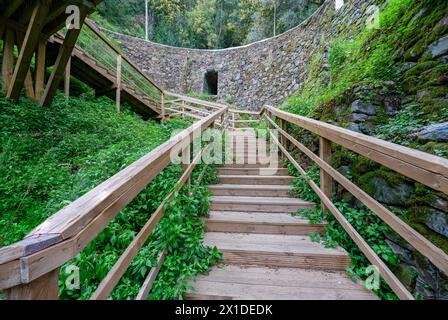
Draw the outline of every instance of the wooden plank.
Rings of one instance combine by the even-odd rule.
[[[57,234],[49,234],[47,235],[36,235],[30,236],[12,245],[0,248],[0,265],[20,258],[20,257],[32,254],[36,252],[44,249],[56,243],[61,241],[61,236]]]
[[[6,263],[0,264],[0,290],[2,290],[10,288],[21,284],[20,261],[21,260],[14,260]]]
[[[333,182],[331,176],[327,174],[325,170],[321,169],[320,172],[320,188],[325,195],[330,199],[332,199],[332,186]],[[331,142],[325,138],[319,137],[319,148],[320,158],[327,163],[331,163]],[[286,148],[286,137],[283,135],[281,135],[283,141],[282,145]],[[321,201],[322,212],[324,213],[328,210]],[[283,127],[282,128],[283,132],[286,132]]]
[[[135,300],[146,300],[154,282],[159,272],[165,258],[165,254],[166,253],[162,252],[158,255],[156,267],[152,268],[148,275],[139,291],[138,295],[136,296]]]
[[[59,277],[59,268],[54,270],[31,282],[32,283],[18,285],[6,290],[5,291],[5,299],[8,300],[59,300],[59,287],[58,283]]]
[[[35,99],[35,95],[32,77],[30,69],[28,69],[28,70],[25,77],[24,84],[25,93],[26,97],[33,100]],[[20,51],[22,47],[24,39],[22,34],[18,33],[16,33],[17,42],[17,46],[19,50]]]
[[[117,113],[120,113],[121,105],[121,100],[122,80],[122,57],[121,55],[117,55],[117,61],[116,80],[116,109]]]
[[[45,18],[49,9],[49,3],[52,1],[39,1],[34,8],[32,14],[19,55],[10,84],[8,89],[7,96],[8,99],[18,99],[22,87],[29,71],[31,60],[38,42],[40,33],[44,25]]]
[[[71,57],[69,57],[65,70],[64,77],[64,93],[66,100],[68,100],[70,96],[70,86],[71,68]]]
[[[82,28],[78,29],[69,29],[61,46],[52,72],[49,79],[43,95],[39,103],[44,106],[49,106],[54,98],[60,82],[63,78],[68,61],[71,56],[73,49],[78,38],[80,32]],[[80,11],[80,27],[83,24],[86,17],[86,11],[82,9]]]
[[[45,66],[46,60],[46,44],[44,41],[40,40],[38,43],[38,45],[36,57],[35,80],[35,98],[38,102],[39,101],[43,93],[45,80],[46,64]]]
[[[325,231],[325,224],[311,224],[308,220],[294,217],[289,214],[281,213],[249,212],[219,211],[211,211],[208,218],[204,219],[206,223],[206,232],[248,233],[267,234],[302,235],[308,235],[312,232],[316,233]]]
[[[6,33],[3,46],[2,71],[2,75],[3,87],[6,93],[10,85],[13,73],[14,67],[14,31],[8,28],[6,29]]]
[[[440,157],[375,138],[312,119],[299,116],[288,113],[266,105],[267,110],[276,116],[297,125],[348,149],[354,151],[387,167],[434,189],[448,194],[448,160]]]
[[[283,135],[300,150],[312,160],[316,163],[329,175],[333,178],[371,210],[377,214],[380,219],[381,219],[422,254],[426,257],[443,272],[448,275],[448,255],[441,250],[399,218],[389,210],[345,177],[325,161],[318,157],[310,150],[303,145],[286,132],[277,127],[280,133]],[[276,125],[269,117],[268,120],[272,125]]]
[[[386,282],[397,295],[401,299],[414,300],[413,296],[388,267],[354,228],[332,202],[320,189],[315,182],[311,180],[303,169],[289,153],[278,141],[273,133],[270,130],[270,135],[274,141],[285,154],[285,155],[299,172],[307,181],[310,186],[324,203],[324,204],[337,220],[357,245],[371,263],[378,268],[379,272]]]

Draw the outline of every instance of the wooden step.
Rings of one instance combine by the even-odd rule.
[[[242,233],[271,234],[302,235],[309,235],[311,231],[313,233],[325,231],[326,223],[312,224],[306,219],[291,216],[290,214],[276,213],[244,212],[222,211],[211,211],[208,218],[205,219],[207,232],[219,232]]]
[[[293,187],[286,185],[248,185],[226,184],[218,184],[216,185],[209,185],[209,189],[213,195],[220,196],[249,196],[272,197],[288,197],[289,192]]]
[[[228,265],[221,268],[216,267],[206,276],[198,276],[192,285],[194,289],[188,291],[186,297],[191,300],[197,299],[262,300],[272,300],[276,299],[291,300],[378,300],[375,294],[368,290],[361,284],[353,281],[342,272],[329,272],[318,270],[310,270],[291,268],[244,267]]]
[[[273,212],[287,213],[296,212],[300,210],[315,209],[315,204],[300,199],[281,197],[255,197],[233,196],[212,196],[211,201],[211,210],[220,211],[237,211],[260,212]]]
[[[279,162],[275,162],[271,164],[259,163],[254,163],[250,164],[246,163],[242,164],[233,163],[225,164],[221,167],[226,168],[255,168],[270,167],[283,168],[283,164]]]
[[[343,271],[352,264],[347,253],[341,248],[326,248],[321,244],[311,241],[308,236],[292,235],[260,234],[206,232],[204,240],[204,244],[212,247],[216,246],[223,254],[223,263],[233,265],[246,265],[276,267],[301,268],[311,268],[314,270],[332,270]]]
[[[259,170],[262,168],[246,168],[242,167],[238,168],[239,167],[231,168],[227,168],[223,167],[225,168],[218,168],[218,175],[273,175],[288,176],[288,169],[284,168],[263,168],[263,170]]]
[[[235,175],[218,175],[219,183],[226,184],[240,184],[263,185],[290,185],[295,178],[291,176],[273,176],[249,175],[245,176]]]

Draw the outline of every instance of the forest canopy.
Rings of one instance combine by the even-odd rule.
[[[324,0],[147,0],[149,17],[149,40],[164,44],[183,47],[209,49],[227,48],[246,44],[282,33],[294,27],[303,21],[309,16],[322,4]],[[105,0],[99,7],[93,18],[103,26],[114,31],[138,37],[145,38],[145,0]]]

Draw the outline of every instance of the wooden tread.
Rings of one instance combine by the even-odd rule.
[[[213,299],[244,300],[275,300],[279,299],[290,300],[379,300],[374,294],[359,284],[351,281],[343,272],[328,272],[324,271],[290,268],[245,267],[230,265],[220,268],[215,267],[208,275],[198,277],[193,285],[195,289],[187,292],[187,298],[192,300]]]
[[[225,232],[246,233],[269,234],[305,235],[309,235],[312,232],[323,232],[325,229],[326,223],[312,224],[306,219],[291,216],[290,214],[275,213],[245,212],[221,211],[211,211],[208,218],[205,219],[207,232]]]
[[[218,175],[247,175],[251,176],[256,175],[260,175],[264,176],[268,175],[273,176],[273,175],[280,176],[288,176],[288,169],[284,168],[253,168],[235,167],[233,168],[219,168],[218,171]]]
[[[219,182],[223,184],[249,184],[253,185],[256,184],[267,185],[271,184],[278,185],[290,185],[295,178],[291,176],[272,176],[250,175],[244,175],[246,176],[238,175],[218,175]]]
[[[241,185],[235,184],[219,184],[215,185],[209,185],[209,189],[213,195],[219,196],[241,196],[278,197],[288,197],[289,191],[292,189],[291,186],[285,185],[251,185],[245,184]]]
[[[259,197],[237,196],[211,196],[211,210],[220,211],[238,211],[261,212],[272,212],[291,213],[300,210],[306,210],[315,208],[315,204],[300,199],[283,197]]]
[[[300,268],[311,268],[314,270],[335,270],[342,271],[352,264],[347,253],[342,248],[324,248],[321,244],[311,241],[309,236],[267,234],[224,233],[218,232],[206,232],[204,240],[204,244],[212,247],[216,246],[223,254],[223,263],[237,265],[245,265]]]

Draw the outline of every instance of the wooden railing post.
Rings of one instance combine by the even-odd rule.
[[[66,100],[68,100],[70,95],[70,85],[71,67],[71,57],[70,57],[67,63],[65,72],[64,87],[64,93]]]
[[[188,168],[190,164],[190,143],[186,148],[182,150],[182,164],[183,172],[185,172]],[[187,181],[184,183],[188,185],[191,183],[191,177],[188,177]]]
[[[2,70],[2,75],[3,87],[5,94],[9,87],[14,70],[14,31],[7,28],[5,32],[5,37],[3,41],[3,47]]]
[[[49,272],[27,284],[22,284],[5,290],[4,292],[6,300],[59,300],[59,287],[58,283],[59,277],[59,273],[60,267],[54,270]]]
[[[35,98],[37,102],[41,99],[44,89],[45,76],[46,68],[45,61],[46,63],[46,42],[42,40],[40,40],[38,44],[37,52],[36,56],[35,79]]]
[[[325,195],[331,200],[332,198],[332,177],[328,174],[321,167],[320,172],[320,188]],[[319,147],[320,154],[320,158],[327,163],[331,164],[331,141],[328,140],[322,137],[319,137],[319,141],[320,149]],[[322,212],[325,212],[329,209],[321,201]]]
[[[285,136],[281,134],[280,135],[280,142],[282,146],[286,149],[287,149],[287,140]],[[281,119],[280,120],[280,126],[282,130],[286,131],[286,126],[287,124],[285,120]],[[280,151],[282,161],[285,157],[284,153]]]
[[[116,110],[119,114],[121,107],[121,92],[122,80],[121,82],[122,74],[122,57],[119,53],[117,56],[117,69],[116,82],[117,80],[116,87]]]
[[[181,117],[183,119],[185,118],[185,114],[186,110],[185,105],[186,104],[185,100],[182,100],[182,104],[181,111],[182,112]]]
[[[164,123],[165,119],[165,99],[163,91],[161,94],[161,123]]]

